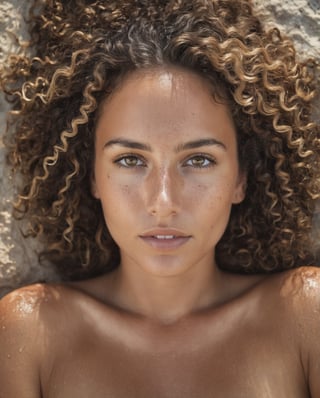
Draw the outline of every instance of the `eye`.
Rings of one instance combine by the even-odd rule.
[[[118,165],[120,167],[132,168],[145,166],[145,162],[139,157],[135,155],[124,155],[117,159],[116,159],[114,163]]]
[[[196,168],[206,168],[211,166],[215,164],[215,159],[207,155],[203,155],[199,154],[197,155],[195,155],[186,160],[184,163],[185,166],[190,166]]]

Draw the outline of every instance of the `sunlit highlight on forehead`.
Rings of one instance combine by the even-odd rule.
[[[158,80],[159,83],[162,88],[170,89],[172,88],[173,80],[173,76],[171,72],[167,71],[163,71],[159,73]]]
[[[212,98],[213,102],[215,102],[211,94],[209,86],[202,76],[198,75],[191,71],[188,71],[182,68],[170,68],[166,69],[160,69],[153,70],[149,77],[154,78],[156,75],[156,80],[157,84],[162,91],[162,93],[167,95],[172,100],[176,97],[183,95],[185,101],[188,101],[188,95],[184,95],[188,92],[188,86],[190,83],[190,78],[192,77],[197,79],[197,84],[201,84],[204,91],[206,91]]]

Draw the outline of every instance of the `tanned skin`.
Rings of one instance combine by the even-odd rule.
[[[245,198],[246,177],[238,163],[235,128],[226,106],[214,102],[206,83],[196,75],[180,69],[168,68],[130,75],[103,106],[96,130],[95,167],[91,193],[101,201],[107,225],[120,250],[121,262],[115,271],[94,279],[60,285],[38,284],[14,291],[0,301],[0,398],[105,398],[207,398],[268,398],[303,398],[320,396],[320,274],[317,268],[305,267],[272,275],[244,276],[221,271],[215,261],[214,250],[228,222],[231,209]]]

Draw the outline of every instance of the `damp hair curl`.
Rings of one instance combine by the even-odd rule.
[[[249,0],[130,0],[116,1],[94,0],[36,0],[31,8],[29,20],[31,42],[18,54],[10,54],[0,70],[0,85],[12,107],[6,138],[9,164],[20,177],[21,187],[15,206],[15,216],[28,219],[29,225],[27,234],[42,239],[47,249],[41,254],[58,266],[64,279],[94,275],[113,269],[119,262],[119,252],[104,223],[100,202],[91,195],[90,184],[93,171],[94,133],[100,105],[117,87],[124,77],[134,70],[162,66],[178,66],[195,72],[207,80],[217,96],[221,94],[228,103],[236,126],[240,164],[247,174],[246,199],[233,207],[229,224],[216,249],[217,262],[221,268],[236,272],[272,272],[314,262],[317,255],[315,243],[319,239],[312,222],[320,189],[319,135],[320,128],[312,116],[312,108],[317,92],[317,64],[315,60],[298,61],[292,42],[276,29],[265,30],[253,11]]]

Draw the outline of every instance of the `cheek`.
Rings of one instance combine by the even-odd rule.
[[[211,208],[216,208],[224,205],[224,204],[228,205],[231,200],[232,195],[231,191],[230,186],[222,182],[213,181],[211,182],[202,184],[198,184],[190,187],[188,196],[194,204],[200,204],[205,207]]]
[[[230,183],[228,187],[228,185],[224,183],[219,184],[215,183],[210,185],[198,185],[196,189],[197,189],[197,194],[193,195],[193,199],[192,204],[195,212],[199,214],[202,220],[208,225],[210,224],[210,228],[213,229],[217,227],[217,223],[221,223],[224,224],[228,222],[232,205],[233,192]]]
[[[109,176],[109,177],[101,186],[100,192],[101,192],[100,198],[102,205],[104,214],[106,220],[111,220],[118,219],[120,220],[124,217],[128,217],[128,213],[129,214],[136,208],[139,196],[136,191],[132,187],[127,184],[122,184],[117,181],[117,179]]]

